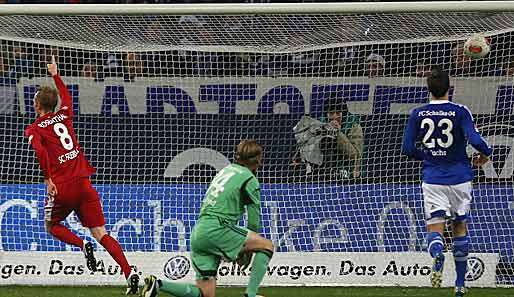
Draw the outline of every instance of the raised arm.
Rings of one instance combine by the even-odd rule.
[[[73,111],[72,98],[70,93],[63,81],[58,73],[57,65],[54,56],[52,56],[52,63],[47,65],[49,73],[51,74],[55,84],[59,92],[59,93],[61,100],[61,104],[60,109],[67,109],[70,115],[73,116]]]

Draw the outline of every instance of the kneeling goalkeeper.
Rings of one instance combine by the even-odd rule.
[[[256,297],[258,288],[267,270],[268,264],[273,254],[273,243],[260,235],[260,190],[259,183],[255,175],[257,170],[262,165],[262,147],[254,140],[243,140],[238,144],[235,154],[235,163],[224,168],[213,178],[201,207],[200,216],[191,234],[191,258],[197,277],[196,285],[190,284],[183,284],[159,280],[154,276],[147,277],[141,295],[145,297],[152,297],[157,296],[159,292],[165,292],[177,297],[215,297],[217,271],[222,258],[233,261],[246,268],[250,263],[253,254],[255,254],[252,264],[250,279],[244,296],[251,297]],[[244,228],[237,225],[246,210],[248,218],[248,227]]]

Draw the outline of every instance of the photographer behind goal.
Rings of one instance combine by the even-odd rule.
[[[317,120],[305,115],[293,129],[297,142],[296,151],[293,157],[293,165],[306,164],[307,172],[314,178],[318,178],[324,181],[329,180],[341,180],[353,178],[357,178],[361,176],[361,166],[364,144],[363,130],[358,117],[350,113],[346,103],[341,97],[336,94],[332,94],[326,101],[324,105],[324,116]]]

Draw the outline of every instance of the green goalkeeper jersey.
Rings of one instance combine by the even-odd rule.
[[[246,167],[236,164],[231,164],[220,171],[213,179],[206,193],[205,199],[203,200],[200,213],[200,219],[204,216],[215,216],[221,218],[234,225],[238,223],[244,214],[246,209],[248,216],[248,229],[260,234],[260,186],[258,181],[254,174]]]

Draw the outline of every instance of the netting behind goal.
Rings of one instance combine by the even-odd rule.
[[[420,182],[421,164],[400,155],[401,139],[410,108],[429,102],[424,77],[432,65],[440,65],[452,75],[451,100],[467,105],[475,116],[477,127],[494,148],[492,162],[475,171],[474,198],[469,228],[472,241],[471,250],[482,263],[482,271],[493,275],[492,285],[514,283],[514,178],[514,94],[513,13],[413,13],[405,14],[247,15],[65,16],[0,16],[0,35],[0,249],[5,256],[19,252],[78,251],[53,239],[44,231],[43,208],[45,189],[35,157],[22,130],[36,118],[32,101],[38,86],[52,83],[45,66],[55,54],[61,74],[73,95],[75,113],[74,126],[86,155],[98,172],[92,179],[101,196],[108,230],[128,252],[188,252],[190,231],[198,215],[201,200],[213,175],[233,160],[233,150],[240,139],[255,138],[264,146],[264,165],[257,175],[262,185],[264,235],[274,241],[277,252],[306,252],[299,263],[322,252],[341,252],[337,267],[335,284],[349,284],[345,278],[359,273],[343,265],[345,260],[361,266],[379,252],[399,256],[398,262],[424,250],[425,227]],[[491,36],[492,51],[486,58],[473,60],[463,55],[463,42],[474,32]],[[343,144],[337,141],[337,130],[327,117],[334,102],[341,102],[336,109],[343,111],[337,127],[344,136]],[[92,239],[73,214],[64,222],[82,237]],[[472,262],[468,279],[481,278]],[[451,253],[451,227],[445,239]],[[300,121],[305,114],[311,117],[310,125]],[[303,284],[312,281],[303,270]],[[162,271],[162,264],[155,264],[155,271]]]

